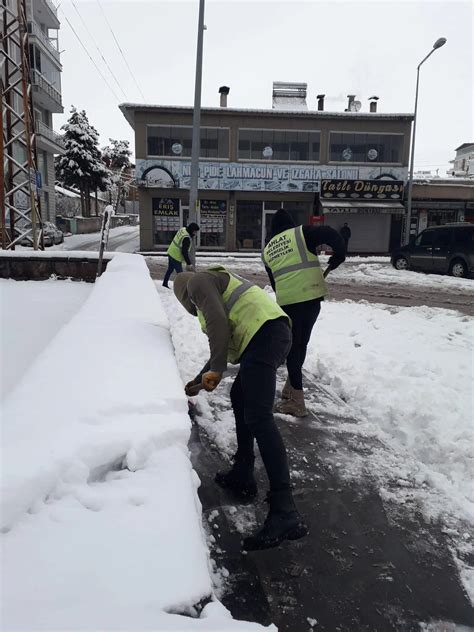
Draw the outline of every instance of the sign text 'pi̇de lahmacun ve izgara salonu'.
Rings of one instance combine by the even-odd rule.
[[[354,181],[359,178],[373,179],[382,175],[381,167],[336,166],[283,164],[239,163],[209,162],[202,161],[199,166],[199,188],[211,190],[283,191],[319,192],[321,182],[336,178]],[[174,188],[187,189],[190,185],[190,161],[156,160],[137,159],[136,170],[137,180],[144,186],[155,188]],[[397,167],[388,168],[383,169],[393,178],[397,178],[397,182],[406,178],[406,169]]]

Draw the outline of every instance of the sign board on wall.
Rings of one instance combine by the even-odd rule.
[[[152,210],[154,218],[155,227],[155,231],[177,231],[181,227],[180,222],[180,212],[179,199],[167,198],[152,198]]]
[[[387,179],[373,180],[357,179],[353,180],[341,179],[323,179],[321,182],[321,196],[327,199],[336,198],[342,199],[347,198],[351,199],[398,200],[403,199],[404,185],[404,181]]]
[[[226,201],[216,200],[200,200],[200,229],[201,233],[224,233],[226,214]]]
[[[240,162],[215,162],[201,161],[199,165],[199,189],[216,190],[282,192],[319,192],[321,180],[336,179],[354,180],[361,179],[371,180],[386,173],[400,180],[407,179],[407,167],[380,167],[334,166],[307,164],[288,164],[269,162],[254,163]],[[170,188],[189,189],[190,183],[191,162],[186,160],[154,160],[136,159],[136,177],[139,185],[154,188]]]

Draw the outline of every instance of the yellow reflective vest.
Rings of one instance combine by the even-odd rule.
[[[283,317],[290,323],[289,318],[268,294],[260,288],[243,278],[230,272],[220,265],[207,269],[210,271],[227,273],[230,278],[228,285],[222,296],[230,327],[230,338],[228,350],[228,361],[234,364],[238,363],[242,354],[245,350],[253,337],[265,322]],[[202,313],[198,308],[197,312],[202,331],[206,333],[206,322]]]
[[[275,283],[277,304],[286,305],[303,302],[324,297],[327,291],[325,282],[318,257],[307,249],[302,226],[298,226],[287,230],[273,237],[264,249],[262,258],[265,264],[271,270]]]
[[[187,238],[191,239],[191,238],[185,226],[177,231],[169,247],[168,246],[167,254],[176,260],[182,263],[185,259],[182,253],[182,244],[184,239]]]

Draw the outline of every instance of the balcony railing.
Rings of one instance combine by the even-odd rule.
[[[33,35],[37,37],[43,44],[52,56],[60,63],[60,54],[51,41],[48,37],[35,22],[28,22],[28,32]]]
[[[64,149],[64,143],[62,135],[59,134],[39,120],[36,120],[35,125],[37,134],[42,136],[48,139],[54,143],[62,149]]]
[[[38,86],[44,90],[55,102],[62,106],[61,93],[40,73],[37,70],[33,69],[31,71],[32,83]]]

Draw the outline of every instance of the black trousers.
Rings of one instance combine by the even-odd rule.
[[[253,469],[254,457],[254,438],[257,443],[269,480],[271,492],[290,488],[290,479],[286,451],[282,438],[273,418],[273,406],[276,388],[276,373],[279,366],[283,364],[291,346],[291,331],[285,318],[266,322],[254,336],[240,359],[240,368],[230,393],[236,423],[237,445],[236,463],[249,465],[249,469]]]
[[[183,272],[182,263],[176,260],[172,257],[168,255],[168,267],[163,281],[163,285],[168,285],[169,280],[174,270],[177,274]]]
[[[302,377],[302,369],[306,356],[307,346],[310,339],[313,327],[319,315],[321,307],[321,299],[314,299],[314,300],[282,306],[282,308],[292,320],[292,346],[287,358],[287,365],[288,373],[291,385],[294,389],[300,390],[303,388]]]

